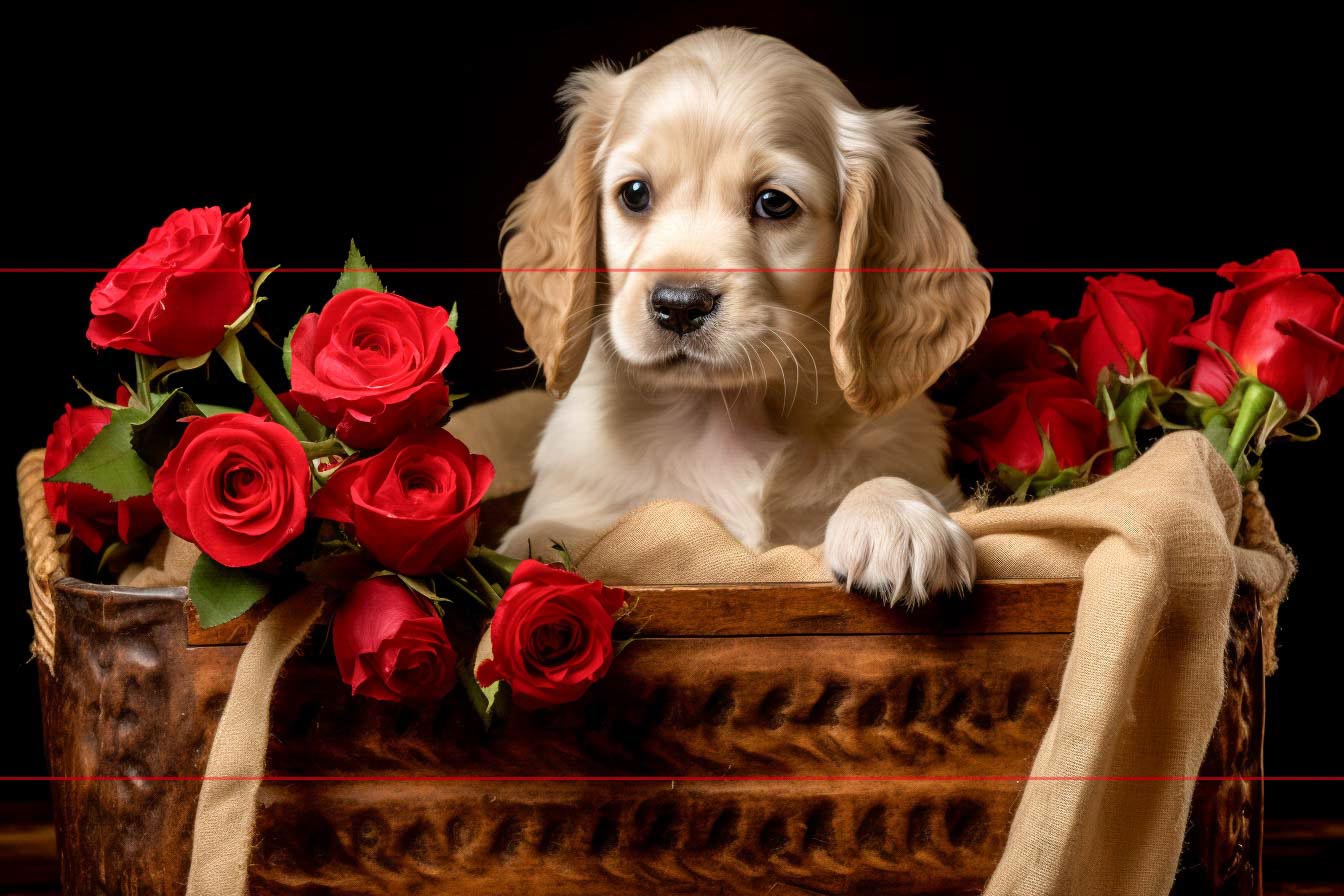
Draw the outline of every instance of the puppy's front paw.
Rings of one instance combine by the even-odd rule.
[[[923,604],[932,593],[969,591],[975,577],[974,543],[968,533],[953,521],[932,494],[900,478],[886,477],[863,482],[847,495],[828,522],[823,555],[838,582],[850,589],[873,595],[891,606],[899,602],[911,607]]]

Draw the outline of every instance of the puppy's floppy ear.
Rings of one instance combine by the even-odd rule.
[[[544,176],[532,182],[511,205],[502,229],[504,280],[527,341],[544,369],[548,391],[560,398],[567,392],[582,364],[588,348],[595,295],[599,214],[596,158],[613,106],[615,71],[600,65],[573,73],[557,96],[565,107],[564,126],[567,142]]]
[[[835,116],[844,180],[840,233],[830,315],[831,349],[837,378],[851,407],[868,415],[890,412],[924,391],[976,340],[989,311],[989,276],[979,268],[969,236],[944,198],[938,174],[918,144],[926,121],[908,107],[882,111],[838,109]],[[877,268],[885,272],[858,272]]]

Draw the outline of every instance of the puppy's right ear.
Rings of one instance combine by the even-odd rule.
[[[608,67],[596,66],[573,73],[557,96],[565,107],[564,126],[567,142],[544,176],[530,183],[510,207],[502,229],[504,279],[515,311],[523,325],[526,339],[545,372],[547,388],[555,397],[563,397],[578,373],[588,350],[595,299],[599,211],[598,198],[599,180],[596,158],[614,106],[616,72]]]

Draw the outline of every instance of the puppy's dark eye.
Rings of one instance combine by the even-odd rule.
[[[649,207],[651,198],[649,185],[644,181],[635,180],[625,184],[620,188],[619,197],[622,204],[627,210],[637,213],[646,211]]]
[[[798,205],[791,197],[781,191],[775,190],[764,190],[756,198],[752,213],[758,217],[772,219],[784,219],[789,217],[797,211]]]

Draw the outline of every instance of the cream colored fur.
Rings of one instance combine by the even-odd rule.
[[[988,283],[965,231],[943,198],[939,177],[918,144],[924,121],[910,109],[864,110],[831,72],[783,42],[733,28],[686,36],[623,73],[602,65],[576,73],[562,90],[568,139],[557,161],[512,206],[503,231],[506,286],[553,393],[565,397],[548,423],[536,456],[537,482],[503,550],[520,554],[601,529],[641,502],[674,497],[706,505],[748,546],[824,543],[837,578],[893,601],[919,602],[931,593],[968,587],[975,570],[970,541],[941,511],[961,497],[947,470],[942,416],[922,392],[975,340],[989,310]],[[703,328],[683,336],[656,327],[648,298],[657,284],[705,287],[722,296]],[[763,189],[786,192],[800,209],[784,221],[752,216],[753,199]],[[633,214],[618,201],[621,187],[635,178],[650,185],[649,211]]]

